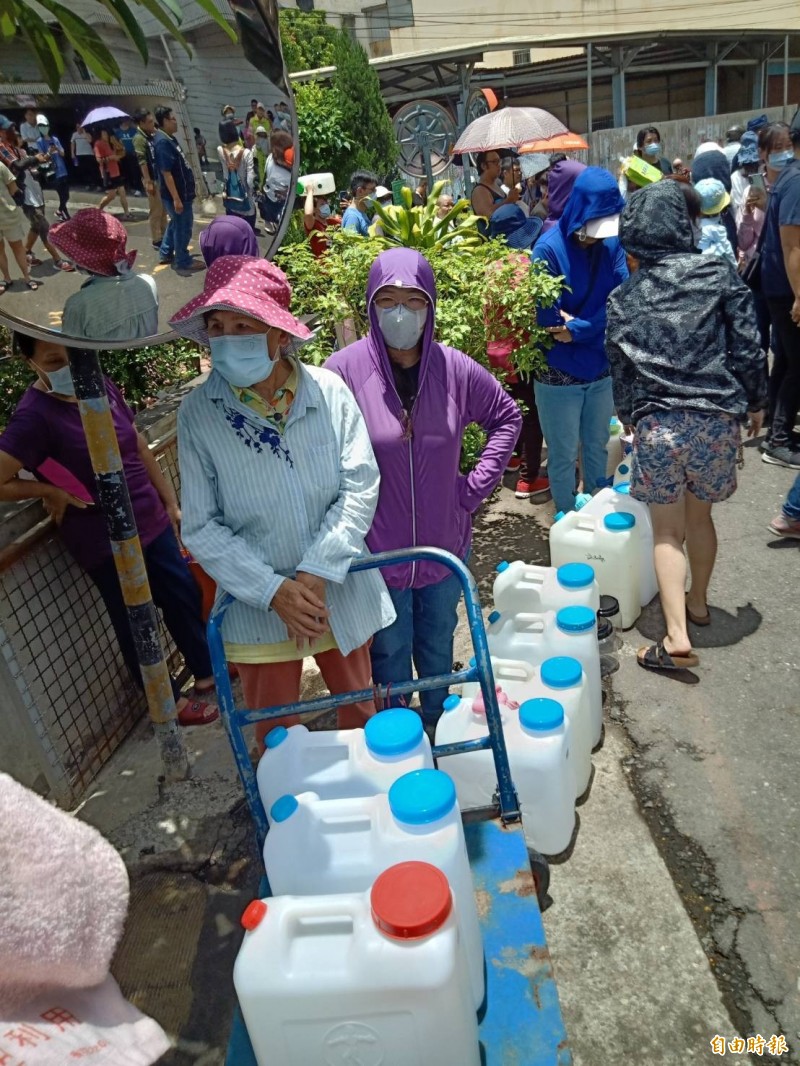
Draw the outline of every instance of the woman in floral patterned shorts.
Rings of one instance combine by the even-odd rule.
[[[612,371],[615,402],[620,419],[635,429],[631,495],[649,504],[653,523],[656,572],[667,631],[662,641],[638,651],[640,666],[662,672],[696,666],[700,662],[692,649],[686,619],[701,627],[711,623],[706,596],[716,557],[717,539],[711,513],[712,505],[729,497],[736,490],[736,468],[740,455],[740,425],[746,413],[749,417],[749,437],[759,432],[766,403],[766,379],[752,296],[730,263],[721,257],[696,254],[685,195],[674,182],[663,181],[634,194],[622,214],[620,238],[635,272],[609,298],[606,343]],[[686,543],[691,581],[686,593]]]

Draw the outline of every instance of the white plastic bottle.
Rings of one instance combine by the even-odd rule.
[[[522,661],[537,665],[546,658],[559,653],[557,642],[558,638],[555,628],[555,611],[536,613],[532,612],[505,614],[494,610],[488,617],[486,631],[490,655],[501,659]]]
[[[493,589],[493,597],[495,608],[502,613],[539,613],[550,610],[557,610],[564,606],[583,604],[590,606],[596,611],[599,607],[599,590],[593,569],[586,564],[569,564],[558,568],[526,564],[521,559],[510,563],[505,561],[498,564]]]
[[[641,610],[640,576],[640,539],[635,516],[629,511],[616,511],[600,515],[591,512],[594,501],[580,512],[570,512],[551,527],[549,536],[551,561],[554,565],[577,561],[590,563],[595,571],[601,595],[613,595],[619,602],[622,627],[626,629],[633,626]]]
[[[273,897],[252,902],[241,919],[247,931],[234,966],[234,984],[258,1066],[310,1066],[318,1064],[355,1063],[394,1066],[480,1066],[478,1023],[450,887],[442,871],[423,862],[398,863],[380,875],[369,891],[357,894]]]
[[[519,799],[525,840],[528,845],[546,855],[557,855],[568,847],[575,827],[574,794],[574,777],[570,765],[570,728],[561,704],[553,699],[541,698],[527,701],[521,705],[509,744],[517,755],[512,771]]]
[[[491,806],[497,791],[497,776],[492,753],[490,748],[476,751],[445,756],[439,759],[439,765],[454,782],[459,806],[462,811],[472,810]],[[463,697],[453,694],[445,699],[442,713],[436,725],[435,744],[439,746],[484,737],[489,733],[482,699],[477,696]],[[511,719],[517,713],[518,705],[501,698],[499,705],[503,730],[508,745],[508,730]],[[513,778],[514,774],[513,755],[509,749],[508,754]]]
[[[585,510],[585,514],[602,515],[624,511],[634,514],[639,532],[640,606],[645,606],[651,602],[658,590],[654,564],[654,541],[651,515],[647,504],[633,498],[630,494],[630,484],[628,480],[615,485],[614,489],[606,488],[597,493]]]
[[[552,698],[561,703],[570,726],[572,740],[570,761],[575,784],[575,798],[582,796],[588,787],[591,777],[591,753],[595,731],[591,696],[587,677],[582,665],[577,659],[567,656],[556,656],[545,660],[537,667],[525,662],[492,658],[492,666],[503,723],[514,703],[520,705],[530,698]],[[462,685],[462,719],[467,723],[471,722],[473,708],[476,713],[476,722],[482,722],[483,703],[478,682],[470,682]],[[457,717],[443,715],[440,721],[444,721],[450,731],[446,743],[459,739],[453,732]],[[443,764],[449,773],[450,760],[448,756],[448,762]],[[484,753],[469,753],[469,758]],[[437,743],[444,743],[440,739],[437,730]],[[473,701],[472,707],[468,707],[468,701]],[[486,725],[484,734],[489,733]]]
[[[442,770],[424,769],[403,775],[385,792],[369,797],[323,800],[311,793],[280,797],[270,810],[270,829],[264,847],[264,859],[271,890],[276,895],[322,895],[365,891],[384,870],[401,861],[427,861],[443,871],[454,893],[456,913],[469,966],[475,1009],[479,1009],[485,996],[483,945],[462,823],[453,780]]]
[[[603,719],[599,645],[597,639],[596,615],[587,607],[571,607],[560,610],[556,617],[556,623],[561,639],[561,650],[559,654],[577,660],[581,665],[585,674],[589,701],[591,749],[595,748],[600,742],[602,735]]]
[[[609,425],[609,438],[606,446],[607,452],[607,477],[612,478],[616,469],[623,460],[623,452],[621,439],[624,427],[617,417],[615,416],[611,418]]]
[[[267,814],[280,796],[310,791],[324,799],[368,795],[386,791],[397,778],[412,770],[434,767],[430,746],[418,713],[401,708],[382,712],[369,719],[363,729],[331,731],[310,731],[303,725],[275,728],[266,736],[265,749],[257,768],[257,784]]]

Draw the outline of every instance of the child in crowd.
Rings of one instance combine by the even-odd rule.
[[[696,183],[695,188],[701,203],[700,236],[697,245],[702,254],[712,254],[728,258],[736,267],[737,261],[725,227],[720,218],[722,211],[730,204],[731,196],[720,180],[713,178],[704,178]]]

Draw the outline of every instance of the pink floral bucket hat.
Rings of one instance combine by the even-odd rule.
[[[87,208],[78,211],[69,221],[51,226],[49,236],[53,244],[78,266],[95,274],[112,277],[130,271],[137,256],[136,250],[126,251],[127,231],[120,221],[113,215],[95,208]]]
[[[203,291],[174,315],[169,324],[178,334],[208,347],[206,316],[213,310],[226,310],[240,312],[302,340],[308,340],[313,334],[306,326],[290,313],[291,288],[285,275],[278,267],[263,258],[229,255],[216,259],[206,273]]]

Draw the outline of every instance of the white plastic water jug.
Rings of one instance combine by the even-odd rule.
[[[483,946],[462,822],[452,778],[440,770],[424,769],[402,775],[386,792],[369,797],[323,800],[311,793],[278,798],[270,813],[270,829],[264,847],[264,861],[272,892],[276,895],[322,895],[363,891],[370,887],[379,874],[400,861],[427,861],[443,871],[453,891],[457,917],[468,962],[475,1009],[479,1009],[485,995]]]
[[[601,595],[613,595],[619,602],[622,628],[627,629],[634,625],[641,608],[640,577],[640,538],[636,518],[630,511],[618,511],[602,514],[592,513],[593,501],[579,512],[569,512],[551,526],[549,538],[552,565],[561,565],[568,562],[587,562],[594,567]]]
[[[618,418],[615,416],[611,418],[609,425],[609,436],[606,447],[607,453],[607,467],[606,469],[607,477],[613,477],[615,470],[623,460],[623,451],[621,439],[623,431],[623,425]]]
[[[639,531],[640,605],[645,606],[650,603],[658,590],[654,564],[654,542],[651,515],[647,504],[633,498],[630,494],[630,484],[628,480],[615,485],[614,489],[606,488],[597,493],[585,509],[585,513],[600,515],[624,511],[634,514]]]
[[[450,888],[442,871],[428,864],[413,862],[397,864],[380,875],[370,890],[357,894],[274,897],[250,903],[241,920],[247,930],[233,969],[234,984],[258,1066],[304,1066],[355,1063],[389,1066],[480,1066],[477,1018]]]
[[[514,773],[526,844],[546,855],[557,855],[568,847],[575,827],[574,794],[574,775],[570,767],[571,747],[570,728],[562,706],[558,701],[547,698],[536,698],[521,704],[516,724],[514,748],[517,753],[517,769]]]
[[[538,668],[524,662],[492,659],[492,667],[497,689],[502,718],[510,700],[519,704],[533,698],[551,698],[561,703],[570,726],[571,740],[571,767],[574,780],[575,799],[582,796],[589,785],[592,765],[591,754],[595,729],[593,724],[592,705],[586,674],[579,660],[566,656],[547,658]],[[465,722],[471,722],[473,708],[480,714],[483,710],[483,702],[477,681],[462,685],[462,702],[458,710]],[[452,762],[461,756],[452,756],[443,764],[448,771]],[[448,719],[448,728],[455,724]],[[469,758],[479,753],[467,753]],[[472,699],[473,707],[467,705]]]
[[[588,565],[571,563],[559,568],[527,564],[520,560],[509,562],[504,561],[498,564],[493,589],[493,597],[495,608],[502,613],[539,613],[581,603],[598,610],[600,593],[592,568]]]
[[[268,814],[277,799],[284,795],[312,791],[323,799],[370,795],[386,791],[397,778],[414,769],[434,768],[430,745],[418,713],[401,708],[384,711],[369,719],[364,728],[334,731],[310,731],[303,725],[275,728],[266,736],[265,749],[257,768],[257,783],[264,808]]]
[[[504,682],[500,708],[511,773],[521,806],[525,837],[528,844],[546,854],[557,854],[568,846],[574,827],[575,778],[569,753],[571,728],[562,706],[551,699],[532,697],[520,705],[506,691]],[[491,750],[485,749],[442,757],[441,764],[455,784],[461,810],[469,810],[491,805],[497,788],[497,779]],[[452,695],[446,698],[436,729],[436,745],[484,737],[488,732],[482,698]],[[553,707],[545,707],[546,714],[539,720],[540,703],[558,707],[557,723]],[[535,674],[527,685],[529,691],[535,691]]]

